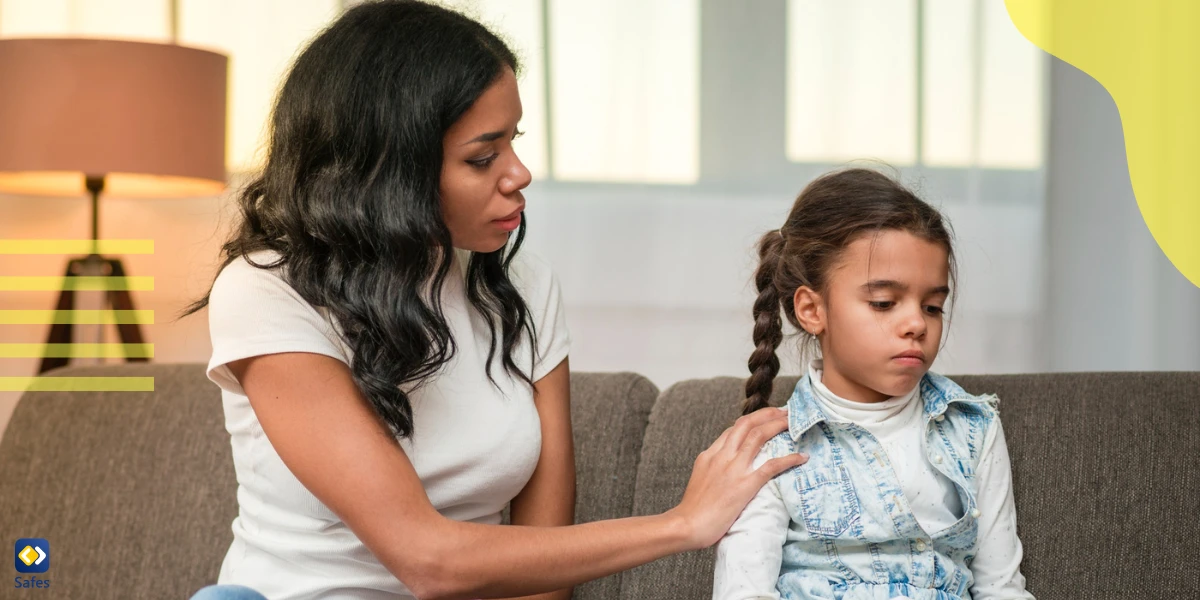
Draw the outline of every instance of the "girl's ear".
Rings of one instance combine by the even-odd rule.
[[[793,295],[793,303],[794,313],[802,328],[811,335],[818,336],[822,334],[825,328],[825,312],[822,298],[818,293],[806,286],[800,286]]]

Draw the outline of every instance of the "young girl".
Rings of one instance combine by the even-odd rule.
[[[870,170],[852,169],[824,175],[804,188],[782,228],[765,235],[760,243],[753,351],[744,412],[766,407],[780,363],[775,353],[782,339],[780,310],[807,340],[819,346],[820,358],[811,362],[788,402],[789,429],[767,443],[757,462],[801,452],[811,455],[808,463],[779,475],[758,493],[717,547],[714,598],[720,600],[760,598],[835,598],[843,600],[1031,598],[1018,567],[1023,553],[1017,534],[1008,455],[994,396],[973,396],[945,377],[929,372],[942,340],[944,310],[955,274],[951,236],[941,214],[890,178]]]

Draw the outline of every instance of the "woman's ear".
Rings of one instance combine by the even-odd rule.
[[[818,293],[806,286],[800,286],[793,295],[793,303],[794,313],[803,330],[814,336],[818,336],[822,334],[825,328],[825,312],[822,298]]]

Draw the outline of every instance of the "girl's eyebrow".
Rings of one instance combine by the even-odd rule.
[[[908,291],[909,287],[908,284],[894,280],[874,280],[866,283],[860,287],[863,291],[870,292],[885,290],[892,290],[900,292]],[[926,295],[949,295],[951,289],[947,286],[943,285],[930,289]]]
[[[902,292],[908,290],[908,285],[899,281],[891,280],[872,280],[862,285],[861,289],[868,292],[882,290],[893,290]]]

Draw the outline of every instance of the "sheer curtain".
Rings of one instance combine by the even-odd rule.
[[[550,258],[562,280],[575,339],[573,367],[586,370],[631,370],[646,374],[661,387],[690,377],[744,376],[751,345],[754,245],[761,233],[780,226],[797,192],[815,175],[857,159],[879,160],[898,169],[902,179],[947,213],[956,228],[961,275],[952,327],[936,369],[947,373],[1041,371],[1038,331],[1043,308],[1045,92],[1046,58],[1013,29],[1001,0],[911,0],[896,2],[796,0],[744,3],[721,0],[649,1],[632,6],[566,2],[545,3],[548,20],[550,168],[529,190],[530,248]],[[787,341],[783,353],[784,372],[800,372],[793,341]],[[516,42],[536,48],[541,37]]]
[[[524,62],[520,83],[525,115],[518,150],[537,178],[528,191],[529,249],[551,260],[562,282],[574,340],[573,367],[580,370],[630,370],[646,374],[661,387],[689,377],[744,376],[750,344],[754,243],[760,234],[781,224],[795,195],[813,176],[854,159],[880,159],[897,168],[904,180],[948,214],[957,232],[961,277],[950,336],[935,368],[947,373],[1037,371],[1050,365],[1042,336],[1046,301],[1046,58],[1013,30],[1001,0],[898,0],[881,5],[870,0],[613,0],[456,0],[449,3],[489,23],[511,42]],[[0,0],[0,35],[96,35],[178,42],[223,50],[231,55],[230,170],[245,174],[259,165],[265,121],[282,73],[300,46],[353,0]],[[172,360],[205,360],[208,347],[181,344],[174,353],[163,339],[159,354]],[[207,241],[186,249],[193,256],[216,251],[218,215],[206,208]],[[798,360],[789,350],[783,359],[785,372],[799,372]]]

